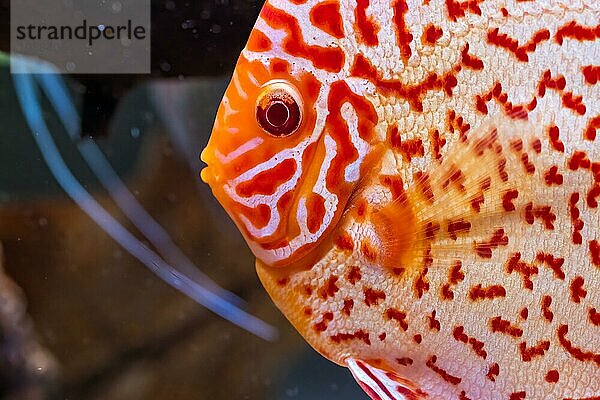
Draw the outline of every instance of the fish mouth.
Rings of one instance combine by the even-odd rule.
[[[208,166],[206,167],[204,167],[200,172],[200,177],[202,181],[210,186],[211,186],[212,180],[212,176],[211,171]]]
[[[206,164],[206,166],[200,170],[200,177],[202,181],[212,187],[212,186],[215,181],[214,166],[212,168],[209,162],[209,148],[208,146],[203,149],[200,155],[200,160]]]

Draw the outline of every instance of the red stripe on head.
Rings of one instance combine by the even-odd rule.
[[[258,174],[251,180],[240,183],[236,188],[236,192],[243,197],[249,197],[260,194],[267,195],[273,194],[280,185],[290,180],[296,171],[297,169],[295,160],[291,159],[286,159],[272,168],[264,171]]]
[[[339,47],[325,47],[313,45],[308,45],[305,41],[297,18],[289,14],[282,10],[275,8],[268,3],[266,3],[260,15],[272,28],[284,30],[286,34],[282,44],[283,50],[292,56],[306,59],[312,62],[316,68],[332,72],[338,72],[343,68],[345,57],[344,53]]]
[[[321,195],[314,193],[310,193],[307,197],[306,203],[307,215],[307,227],[311,233],[316,233],[324,222],[325,211],[325,199]]]
[[[339,6],[339,1],[335,0],[330,0],[318,4],[313,7],[310,12],[310,20],[313,25],[333,36],[339,39],[344,37],[344,31],[342,19]]]
[[[371,0],[357,0],[355,11],[355,20],[356,18],[355,27],[358,41],[370,46],[377,46],[379,42],[377,35],[380,29],[379,25],[375,22],[373,18],[366,15],[366,10],[369,6]]]

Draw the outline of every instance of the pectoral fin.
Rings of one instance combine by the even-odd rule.
[[[368,395],[374,400],[418,400],[427,398],[427,395],[416,387],[412,382],[399,376],[394,372],[387,370],[382,367],[376,367],[371,363],[365,361],[349,358],[346,361],[347,365],[357,382]]]

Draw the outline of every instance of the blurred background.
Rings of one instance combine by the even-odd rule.
[[[238,55],[263,4],[251,0],[152,1],[152,73],[148,75],[86,75],[60,76],[80,117],[76,138],[68,131],[48,96],[40,96],[38,105],[56,149],[43,146],[33,134],[8,64],[10,0],[0,1],[0,73],[0,399],[365,399],[347,370],[333,365],[311,350],[270,301],[254,273],[254,259],[235,228],[197,175],[202,166],[198,155],[208,139],[214,115]],[[86,160],[81,150],[90,144],[97,147],[140,205],[163,227],[173,241],[194,264],[220,286],[231,292],[245,310],[278,329],[278,338],[269,341],[252,334],[223,319],[166,284],[110,237],[69,197],[48,166],[48,154],[60,154],[69,174],[108,212],[147,247],[155,248],[119,209]]]

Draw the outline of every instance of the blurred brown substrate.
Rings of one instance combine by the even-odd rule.
[[[8,272],[26,293],[31,316],[42,345],[55,355],[61,373],[53,377],[54,390],[46,394],[47,398],[92,399],[264,399],[283,353],[292,358],[300,348],[301,340],[268,299],[254,272],[252,256],[239,238],[226,237],[228,231],[215,227],[230,222],[216,220],[207,208],[211,206],[198,194],[197,179],[174,155],[168,142],[160,136],[145,149],[135,175],[128,180],[130,187],[147,210],[163,225],[192,260],[202,260],[199,267],[224,287],[230,289],[248,301],[250,310],[280,329],[281,337],[277,343],[268,343],[247,333],[202,308],[158,279],[96,226],[93,221],[66,197],[26,204],[22,203],[0,206],[0,238],[4,243]],[[104,194],[96,193],[101,203],[127,227],[137,234]]]
[[[56,376],[56,364],[49,352],[40,345],[32,328],[32,321],[26,313],[26,304],[25,297],[21,289],[4,273],[4,257],[2,245],[0,243],[0,393],[4,393],[3,398],[12,400],[23,399],[37,400],[46,398],[46,394],[50,388],[49,386]]]

